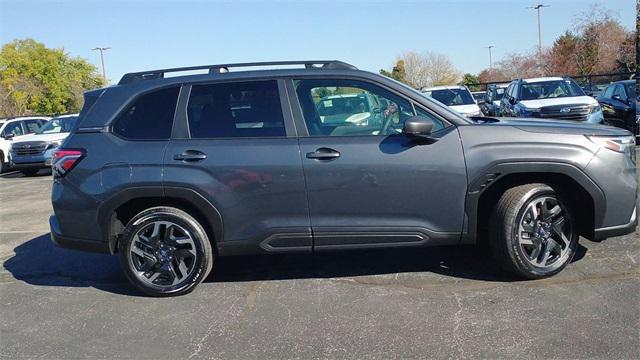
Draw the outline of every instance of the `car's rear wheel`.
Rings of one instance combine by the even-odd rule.
[[[566,265],[570,263],[575,253],[578,237],[572,213],[565,200],[552,188],[544,184],[527,184],[509,189],[502,195],[493,213],[490,226],[490,241],[493,254],[502,267],[520,277],[528,279],[536,279],[551,276],[561,271]]]
[[[136,288],[151,296],[173,296],[185,294],[193,290],[198,284],[204,280],[211,270],[214,259],[211,244],[205,230],[199,222],[187,213],[179,209],[168,207],[155,207],[142,212],[131,219],[126,227],[118,246],[120,260],[127,277]]]

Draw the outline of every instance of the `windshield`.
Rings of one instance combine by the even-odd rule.
[[[60,133],[65,133],[70,132],[73,128],[78,117],[76,116],[71,116],[67,117],[54,118],[50,120],[41,128],[35,133],[39,134]]]
[[[342,97],[322,98],[318,106],[318,112],[320,116],[350,115],[357,113],[364,113],[370,111],[369,106],[364,96],[352,96],[348,97]]]
[[[576,84],[570,80],[554,80],[550,81],[546,81],[531,83],[522,83],[520,91],[520,100],[531,100],[551,98],[585,96],[584,91]]]
[[[439,90],[424,91],[425,95],[426,95],[448,106],[475,104],[475,102],[468,90],[464,89],[443,89]]]

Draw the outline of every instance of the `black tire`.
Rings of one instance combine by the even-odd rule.
[[[576,228],[571,211],[563,197],[548,185],[539,183],[522,185],[508,189],[500,198],[492,214],[490,222],[490,246],[495,260],[500,264],[502,268],[521,278],[528,279],[539,279],[555,275],[570,263],[575,254],[578,238]],[[562,226],[566,241],[562,242],[559,234],[555,232],[553,225],[540,237],[532,230],[536,245],[522,245],[520,241],[528,241],[529,234],[519,234],[521,221],[525,221],[525,213],[530,206],[541,199],[555,200],[557,205],[561,207],[563,221]],[[539,258],[531,259],[531,255],[524,249],[531,247],[541,246],[548,247],[553,239],[549,240],[549,236],[555,237],[553,248],[558,249],[558,255],[555,263],[548,267],[535,265]],[[527,224],[536,230],[538,226],[538,219]],[[545,225],[541,218],[540,225]]]
[[[179,296],[190,292],[210,274],[214,259],[211,243],[206,232],[200,223],[193,217],[180,209],[169,207],[154,207],[141,212],[129,221],[118,244],[119,258],[125,274],[130,282],[138,289],[148,295],[156,297]],[[158,285],[147,283],[143,281],[133,262],[130,252],[134,240],[139,232],[150,226],[167,222],[172,223],[187,231],[193,240],[196,256],[192,263],[192,269],[189,275],[175,285]]]
[[[28,177],[35,176],[39,171],[39,169],[22,169],[24,170],[20,170],[20,171],[23,175]]]

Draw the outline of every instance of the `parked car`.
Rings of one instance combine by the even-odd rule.
[[[598,98],[602,92],[607,86],[607,84],[587,84],[583,86],[582,87],[582,88],[586,95],[594,97],[594,98]]]
[[[496,116],[500,116],[500,102],[504,94],[508,84],[490,84],[487,88],[487,99],[485,103],[481,105],[481,109],[486,116],[490,116],[494,117]]]
[[[78,114],[70,114],[56,117],[50,120],[34,133],[20,138],[14,141],[11,149],[11,167],[20,171],[27,176],[31,176],[37,173],[41,169],[51,167],[54,152],[55,152],[72,130],[78,117]]]
[[[595,99],[585,94],[575,81],[567,77],[546,77],[540,78],[522,79],[511,81],[501,101],[500,110],[502,116],[513,117],[522,117],[549,118],[563,120],[571,120],[592,123],[602,123],[603,119],[602,109]]]
[[[45,117],[19,117],[0,120],[0,173],[5,172],[9,167],[10,160],[9,158],[12,141],[20,139],[24,135],[34,133],[49,119]]]
[[[612,83],[601,94],[598,101],[603,110],[604,119],[604,123],[610,125],[620,127],[628,130],[637,136],[640,135],[637,120],[637,107],[638,97],[635,80],[626,80]]]
[[[205,65],[206,74],[165,77],[181,68],[125,74],[117,86],[87,92],[77,126],[54,156],[52,198],[54,214],[50,219],[52,242],[64,247],[117,254],[128,279],[140,290],[155,297],[185,294],[207,277],[217,256],[394,247],[471,244],[487,238],[494,256],[505,269],[524,279],[544,278],[560,272],[575,256],[579,235],[598,240],[635,231],[638,182],[633,139],[624,129],[577,122],[470,119],[396,81],[335,61]],[[365,92],[386,105],[382,123],[359,126],[324,124],[317,110],[322,97],[347,89]],[[262,66],[262,71],[242,71],[243,66]],[[242,103],[242,116],[232,110]],[[277,65],[288,65],[286,69],[265,69]]]
[[[476,92],[472,92],[472,95],[477,104],[480,104],[486,102],[487,98],[487,92],[485,91],[474,91]]]
[[[475,116],[481,116],[483,115],[475,100],[466,86],[437,86],[439,87],[426,88],[422,89],[422,93],[426,96],[430,97],[449,107],[463,115],[470,117]]]

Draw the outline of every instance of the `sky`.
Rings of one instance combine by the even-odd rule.
[[[95,47],[112,47],[105,54],[105,67],[110,83],[116,83],[124,73],[169,67],[238,62],[316,59],[339,59],[355,65],[361,69],[377,72],[381,68],[391,69],[397,56],[404,51],[431,51],[447,55],[460,72],[476,73],[489,66],[488,45],[493,45],[493,59],[498,62],[505,54],[535,50],[537,46],[537,24],[535,11],[526,8],[541,1],[501,0],[442,0],[403,2],[397,1],[299,1],[293,2],[271,1],[246,2],[198,1],[71,1],[14,1],[0,0],[0,43],[5,44],[15,39],[32,38],[54,48],[62,48],[72,56],[81,56],[100,68],[99,52],[90,50]],[[616,16],[627,29],[635,28],[635,0],[542,0],[551,7],[541,9],[542,46],[550,46],[555,38],[571,28],[573,18],[596,2]]]

